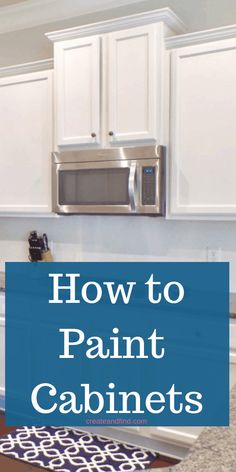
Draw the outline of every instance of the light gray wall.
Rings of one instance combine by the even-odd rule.
[[[42,233],[47,232],[49,241],[53,241],[52,250],[56,261],[178,261],[207,261],[207,248],[221,249],[221,260],[231,262],[231,291],[236,292],[236,222],[218,222],[168,221],[162,218],[154,217],[108,216],[93,216],[67,216],[51,219],[13,218],[0,218],[0,271],[4,269],[4,261],[28,261],[28,245],[27,240],[29,232],[35,229]]]
[[[44,37],[44,33],[46,32],[108,19],[157,8],[168,7],[172,8],[186,24],[189,30],[192,31],[204,29],[236,23],[236,0],[146,0],[114,9],[95,13],[67,20],[44,25],[30,29],[8,33],[0,35],[0,66],[4,66],[48,58],[52,57],[53,52],[51,43]]]

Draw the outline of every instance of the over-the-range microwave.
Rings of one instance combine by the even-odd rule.
[[[52,153],[52,189],[53,211],[59,214],[118,214],[141,215],[164,215],[165,211],[164,158],[164,148],[160,146],[145,146],[141,147],[120,147],[110,149],[70,151],[58,153]]]

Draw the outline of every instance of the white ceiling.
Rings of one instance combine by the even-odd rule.
[[[144,0],[61,0],[0,0],[0,34],[12,31],[30,28],[42,24],[51,23],[92,13],[121,6],[135,4]]]
[[[23,1],[27,1],[25,0],[0,0],[0,7],[8,6],[11,5],[23,2]]]
[[[79,8],[83,10],[83,9],[91,11],[95,8],[99,10],[99,7],[103,8],[105,4],[106,8],[109,8],[109,0],[89,0],[88,3],[84,0],[68,0],[64,3],[67,3],[67,6],[69,10],[71,6],[70,4],[76,3]],[[34,7],[35,4],[36,8],[39,3],[40,5],[40,0],[0,0],[0,8],[3,7],[9,7],[13,6],[13,7],[21,3],[25,3],[26,8],[28,2],[29,6],[30,7]],[[117,6],[125,4],[135,3],[140,1],[142,0],[117,0]],[[47,7],[47,4],[50,4],[54,2],[56,7],[56,1],[54,0],[41,0],[41,3]],[[60,3],[59,0],[58,3]]]

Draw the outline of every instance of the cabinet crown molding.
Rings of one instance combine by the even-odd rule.
[[[0,70],[0,78],[10,76],[17,75],[34,72],[53,69],[54,65],[54,63],[53,59],[46,59],[48,60],[43,60],[27,63],[14,65],[12,66],[1,67]]]
[[[169,7],[165,8],[149,11],[118,18],[76,27],[61,30],[47,33],[45,34],[47,38],[54,42],[70,39],[74,39],[79,37],[90,36],[97,34],[102,34],[124,29],[141,26],[153,23],[162,22],[166,24],[169,28],[177,34],[185,33],[186,27],[182,21]]]
[[[228,39],[236,38],[236,24],[207,30],[206,30],[182,34],[178,36],[174,36],[166,38],[165,42],[167,49],[171,49],[183,47],[192,45],[196,45],[204,43]]]

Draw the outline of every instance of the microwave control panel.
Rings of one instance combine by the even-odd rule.
[[[156,203],[156,168],[153,166],[144,166],[142,169],[142,205],[155,205]]]

